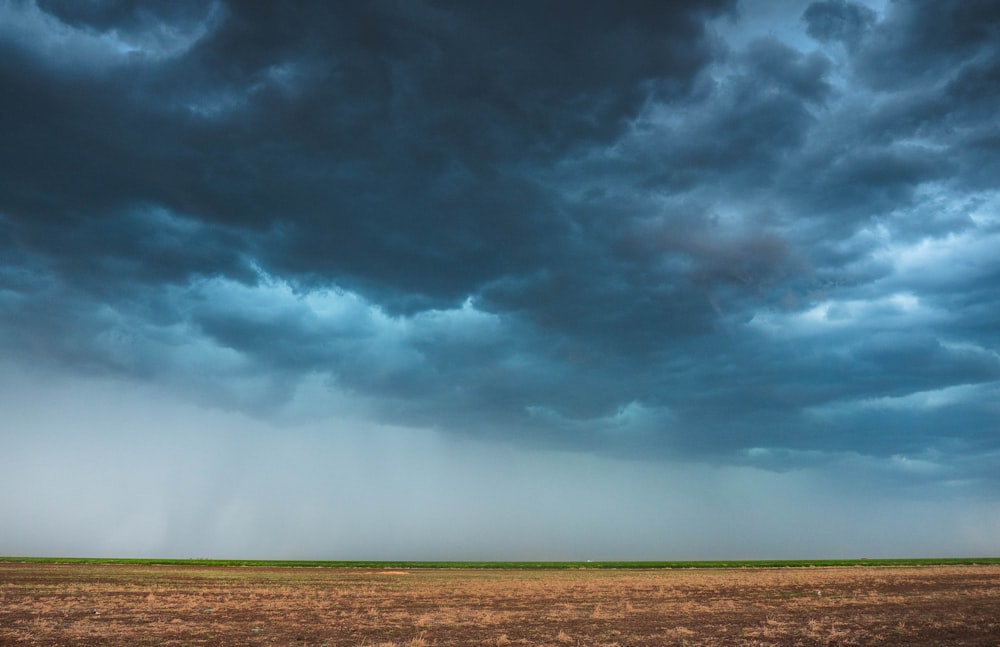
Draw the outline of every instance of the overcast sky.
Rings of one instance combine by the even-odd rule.
[[[1000,555],[1000,4],[992,0],[763,2],[303,2],[295,3],[0,0],[0,554],[363,559],[644,559]]]

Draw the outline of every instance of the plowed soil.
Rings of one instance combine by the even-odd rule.
[[[466,645],[638,646],[647,645],[970,645],[1000,647],[1000,566],[782,568],[715,570],[373,570],[326,568],[282,568],[1,563],[0,568],[0,645],[299,645],[411,647]]]

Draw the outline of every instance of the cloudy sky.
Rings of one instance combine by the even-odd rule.
[[[0,554],[363,559],[652,559],[1000,555],[1000,55],[1000,5],[992,0],[644,3],[375,1],[278,3],[0,0]]]

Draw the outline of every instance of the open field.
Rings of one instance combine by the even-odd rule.
[[[4,562],[0,562],[0,645],[297,645],[422,647],[429,645],[591,645],[604,647],[642,645],[963,645],[1000,646],[1000,565],[878,566],[682,569],[309,568],[305,567]]]

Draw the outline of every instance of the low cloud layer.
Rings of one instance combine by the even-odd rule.
[[[914,498],[995,502],[1000,482],[1000,140],[1000,10],[994,2],[790,2],[778,9],[734,2],[593,4],[323,3],[265,8],[236,3],[92,3],[0,1],[0,350],[12,368],[140,384],[219,415],[247,416],[279,435],[299,424],[333,428],[347,414],[363,429],[391,428],[452,443],[479,442],[506,451],[649,466],[688,465],[789,478],[803,469],[863,478]],[[3,425],[7,443],[35,433],[26,419]],[[126,442],[169,442],[169,431],[152,425]]]

